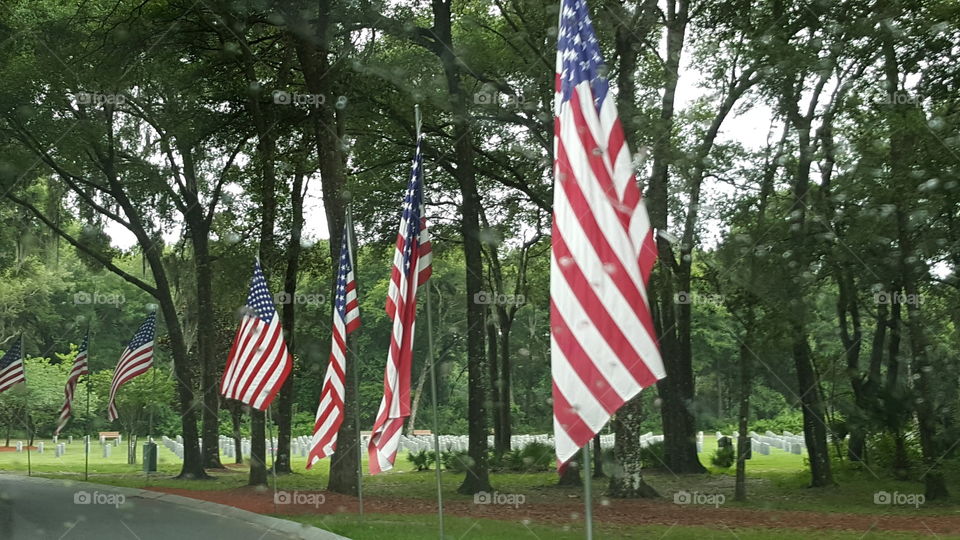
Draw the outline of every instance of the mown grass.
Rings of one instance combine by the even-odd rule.
[[[614,526],[600,523],[595,526],[594,537],[598,539],[638,539],[703,540],[712,539],[767,540],[774,537],[778,540],[807,540],[811,538],[830,540],[902,540],[929,537],[925,535],[874,531],[867,532],[825,531],[810,532],[801,530],[749,528],[673,526]],[[357,516],[344,514],[329,516],[278,516],[311,525],[357,540],[379,540],[387,537],[393,540],[417,540],[438,537],[437,519],[433,516],[420,516],[377,514],[367,514],[361,523]],[[445,537],[475,540],[523,539],[580,540],[585,537],[582,525],[556,526],[526,522],[514,522],[484,519],[476,519],[447,516],[445,520]]]
[[[669,504],[678,491],[724,494],[724,506],[772,510],[798,510],[905,515],[960,515],[960,507],[954,502],[937,503],[928,502],[919,507],[880,505],[874,504],[874,493],[881,491],[905,493],[924,493],[921,481],[897,481],[884,471],[847,467],[834,471],[838,485],[826,488],[808,489],[809,476],[803,456],[773,449],[768,457],[756,453],[748,465],[748,502],[733,502],[734,479],[733,469],[721,470],[711,467],[710,474],[676,476],[665,470],[650,469],[645,473],[646,479]],[[90,481],[126,487],[161,487],[208,490],[233,489],[247,485],[246,467],[211,472],[211,480],[182,480],[173,478],[179,471],[181,462],[173,453],[161,445],[158,457],[158,472],[148,476],[142,472],[140,465],[126,465],[126,444],[114,447],[110,458],[103,458],[100,443],[93,443],[90,457]],[[364,489],[367,496],[435,499],[434,471],[415,472],[401,453],[394,471],[372,477],[364,475]],[[493,487],[502,493],[524,494],[527,504],[567,501],[579,495],[581,489],[556,487],[557,475],[551,471],[531,473],[493,472],[490,477]],[[63,457],[55,458],[52,443],[48,440],[45,454],[31,453],[31,469],[35,476],[83,480],[84,458],[81,442],[74,442]],[[323,490],[327,483],[329,460],[323,460],[309,471],[304,468],[305,458],[294,456],[292,462],[294,473],[277,477],[277,488],[287,490]],[[0,452],[0,471],[27,473],[27,453]],[[443,472],[443,496],[449,500],[471,501],[470,497],[455,493],[464,475]],[[708,463],[716,443],[712,436],[706,438],[702,462]],[[960,486],[960,473],[954,468],[947,467],[948,485]],[[607,481],[600,479],[595,484],[597,499],[602,500]],[[224,464],[233,461],[224,457]]]

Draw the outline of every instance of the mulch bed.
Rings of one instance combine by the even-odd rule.
[[[0,446],[0,452],[15,452],[17,447],[13,446],[14,447],[8,446]],[[32,451],[37,450],[37,446],[30,446],[29,449]],[[23,446],[23,451],[25,452],[28,448],[26,445]]]
[[[724,530],[756,527],[819,530],[844,530],[865,533],[872,530],[900,531],[937,535],[960,534],[960,516],[902,515],[830,513],[733,508],[693,507],[673,504],[667,501],[602,499],[594,508],[595,519],[600,523],[628,525],[705,526]],[[244,487],[231,490],[206,491],[158,487],[148,489],[232,506],[260,514],[301,515],[306,514],[327,515],[341,513],[358,513],[357,498],[329,492],[309,492],[323,494],[326,501],[318,506],[293,504],[274,505],[272,491],[258,488]],[[555,526],[581,523],[583,508],[581,502],[528,503],[518,507],[499,505],[477,505],[470,502],[444,500],[445,513],[461,517],[494,519],[514,522],[526,520]],[[434,514],[437,506],[431,500],[375,497],[364,497],[365,512],[388,514]]]

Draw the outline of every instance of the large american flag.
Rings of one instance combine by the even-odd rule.
[[[78,350],[65,386],[65,401],[61,409],[56,429],[54,435],[57,436],[66,425],[72,413],[72,403],[76,387],[80,376],[85,375],[89,373],[88,364],[88,348],[89,334],[88,332]]]
[[[357,295],[351,239],[352,224],[348,216],[342,236],[332,328],[332,341],[331,354],[322,387],[315,423],[311,447],[306,466],[308,470],[316,462],[332,454],[336,450],[337,435],[344,418],[344,405],[347,346],[347,336],[360,326],[359,305]]]
[[[267,409],[285,381],[291,370],[292,360],[284,340],[278,314],[261,269],[259,260],[255,264],[246,306],[246,310],[235,337],[222,378],[220,391],[225,397],[235,399],[262,411]]]
[[[22,336],[17,338],[14,344],[4,355],[0,360],[0,394],[13,386],[21,382],[26,382],[23,365],[22,344]]]
[[[626,401],[665,376],[649,306],[646,288],[656,254],[652,231],[635,177],[630,153],[604,71],[603,61],[585,0],[562,0],[559,23],[555,105],[555,178],[551,268],[551,346],[555,438],[558,463],[563,464],[576,454]]]
[[[132,379],[145,373],[152,366],[156,320],[156,313],[151,311],[123,352],[115,370],[110,390],[108,406],[108,418],[111,422],[119,417],[115,402],[115,398],[120,387]]]
[[[368,447],[370,474],[376,474],[391,469],[395,460],[404,421],[410,414],[410,381],[416,312],[416,293],[418,286],[426,282],[431,274],[431,244],[424,214],[422,158],[421,149],[423,135],[419,135],[417,142],[411,177],[405,194],[386,306],[387,315],[392,319],[392,330],[384,379],[384,395],[379,408]]]

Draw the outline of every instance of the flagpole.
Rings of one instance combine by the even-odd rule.
[[[590,447],[590,441],[583,448],[582,456],[583,462],[582,473],[583,471],[585,517],[585,534],[586,540],[592,540],[593,536],[592,494],[591,452]]]
[[[274,499],[273,497],[274,504],[274,508],[276,511],[277,491],[277,476],[272,433],[272,425],[271,408],[269,405],[266,410],[266,424],[268,432],[271,460],[271,467],[274,481],[273,483]]]
[[[360,424],[359,385],[359,357],[351,345],[352,339],[347,334],[345,338],[347,347],[353,359],[352,366],[349,368],[353,373],[355,426],[357,445],[357,486],[359,513],[359,519],[362,524],[364,514],[362,465],[363,449]],[[348,247],[351,260],[349,261],[354,272],[354,282],[358,284],[356,262],[356,247],[353,228],[352,204],[348,202],[347,207],[347,235]],[[359,290],[357,290],[359,302]]]
[[[30,448],[32,441],[32,430],[30,424],[29,403],[30,401],[28,397],[24,408],[25,416],[25,425],[27,432],[27,450],[28,472],[28,477],[32,475],[31,455]],[[24,383],[26,386],[25,367],[25,352],[24,345],[23,334],[21,331],[20,338],[20,353],[21,369],[23,372]]]
[[[427,322],[428,360],[430,367],[433,423],[433,443],[435,455],[435,470],[437,494],[439,526],[440,540],[444,539],[445,534],[443,506],[441,460],[439,440],[439,419],[437,403],[437,389],[436,366],[434,354],[432,310],[431,288],[428,282],[425,292]],[[422,118],[419,103],[415,107],[416,140],[419,147],[422,124]]]
[[[91,417],[90,414],[90,388],[91,384],[89,370],[88,368],[88,372],[85,377],[86,397],[86,426],[84,439],[85,457],[85,462],[84,481],[88,481],[89,459],[89,446],[87,443],[87,438],[89,434]],[[87,363],[89,367],[90,362],[90,342],[89,338],[90,332],[90,320],[88,320],[88,325],[86,335],[87,348],[86,352],[87,356]]]

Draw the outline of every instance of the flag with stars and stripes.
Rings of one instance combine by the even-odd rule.
[[[0,392],[4,392],[13,386],[21,382],[25,383],[26,381],[23,363],[23,358],[22,335],[16,339],[16,340],[11,348],[0,359]]]
[[[78,350],[65,386],[65,402],[61,408],[56,429],[54,435],[58,436],[67,423],[72,413],[72,402],[74,397],[75,389],[81,376],[89,373],[88,364],[88,350],[89,332],[88,332]]]
[[[391,469],[395,460],[404,421],[410,414],[410,389],[417,288],[428,280],[431,274],[431,244],[424,214],[422,158],[421,148],[423,136],[419,135],[417,142],[411,177],[405,194],[386,305],[387,314],[393,321],[384,379],[384,394],[375,421],[368,447],[370,474],[376,474]]]
[[[605,68],[585,0],[562,0],[559,22],[555,104],[555,178],[550,289],[551,293],[551,361],[555,440],[558,462],[563,465],[594,437],[619,407],[665,375],[647,295],[648,278],[656,259],[656,246],[620,120],[604,73]]]
[[[108,408],[108,418],[111,422],[119,417],[115,402],[116,394],[122,386],[134,378],[148,371],[152,365],[154,348],[154,341],[156,322],[156,313],[151,311],[123,352],[115,370],[110,389]]]
[[[220,391],[223,396],[237,400],[261,411],[267,409],[290,373],[292,366],[292,359],[285,344],[278,314],[264,278],[259,261],[255,265],[245,311],[233,343],[222,378]]]
[[[316,462],[332,454],[336,450],[337,435],[344,418],[344,402],[346,379],[347,336],[360,326],[359,310],[352,249],[352,223],[348,214],[344,227],[334,303],[331,353],[323,383],[315,422],[311,447],[306,465],[307,469],[311,468]]]

